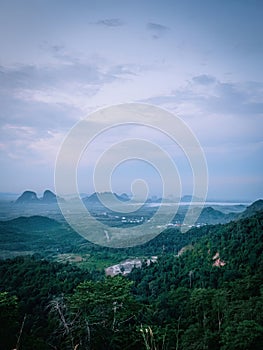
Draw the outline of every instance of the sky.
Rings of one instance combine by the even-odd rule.
[[[0,0],[0,155],[1,173],[0,192],[21,192],[28,189],[41,193],[48,188],[54,191],[54,174],[57,154],[64,139],[74,125],[99,109],[116,104],[136,102],[159,106],[182,119],[198,139],[206,157],[209,179],[208,197],[217,199],[254,200],[263,197],[263,168],[262,164],[263,144],[263,2],[259,0],[103,0],[56,0]],[[83,154],[78,171],[79,191],[92,193],[92,170],[99,154],[117,142],[120,135],[124,138],[133,137],[148,139],[164,148],[174,160],[181,178],[183,195],[191,193],[193,186],[191,169],[181,149],[176,145],[169,143],[165,137],[143,127],[135,126],[99,136]],[[113,190],[119,193],[131,191],[131,184],[135,178],[145,178],[152,194],[161,195],[162,178],[148,163],[133,159],[125,162],[116,168],[112,178]],[[150,161],[154,164],[154,153]]]

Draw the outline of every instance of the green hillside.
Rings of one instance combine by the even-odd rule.
[[[58,252],[67,252],[72,251],[81,245],[87,243],[84,239],[72,230],[68,225],[60,223],[52,219],[41,216],[33,216],[29,217],[21,217],[7,221],[0,221],[0,257],[4,258],[11,257],[18,255],[40,253],[46,256],[54,254]]]
[[[160,345],[165,334],[167,349],[238,349],[249,350],[262,349],[263,343],[263,301],[262,297],[263,287],[262,281],[263,269],[263,211],[254,216],[224,225],[210,226],[208,232],[193,247],[178,258],[172,255],[164,255],[159,258],[158,263],[141,270],[134,270],[129,277],[134,283],[133,291],[137,297],[146,307],[142,322],[147,325],[154,325]]]
[[[134,269],[128,277],[117,276],[105,278],[103,271],[91,270],[82,270],[70,263],[65,264],[44,260],[40,257],[19,257],[0,261],[0,303],[1,341],[0,349],[7,350],[17,348],[28,350],[35,349],[96,349],[142,349],[153,350],[160,349],[183,350],[193,349],[224,350],[261,350],[263,345],[263,287],[262,283],[263,265],[262,251],[263,247],[263,211],[251,217],[224,224],[194,228],[187,233],[193,239],[189,245],[177,255],[173,247],[169,249],[171,237],[180,237],[179,232],[159,235],[158,242],[168,249],[161,249],[156,263],[146,264],[140,269]],[[21,232],[27,232],[27,220],[20,218]],[[140,247],[141,251],[155,247],[156,240]],[[61,228],[57,223],[49,220],[45,222],[53,230]],[[28,222],[36,221],[32,228],[35,231],[40,218],[32,218]]]

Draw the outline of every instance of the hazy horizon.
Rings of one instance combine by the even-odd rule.
[[[206,200],[207,203],[217,203],[217,202],[221,204],[226,203],[233,203],[237,204],[238,203],[243,204],[252,203],[262,198],[259,197],[255,198],[225,198],[207,197]],[[15,200],[21,196],[25,191],[35,192],[38,198],[41,199],[43,195],[46,190],[52,191],[55,194],[57,194],[48,188],[47,188],[42,191],[36,191],[33,189],[26,189],[19,192],[0,192],[0,202],[4,197],[6,201],[6,199],[12,196],[12,200]],[[161,195],[156,194],[152,193],[154,194],[149,194],[148,199],[157,200],[162,198],[164,199],[173,201],[180,200],[184,203],[188,203],[188,199],[186,202],[182,201],[186,197],[192,196],[189,194],[183,194],[180,199],[175,197],[171,194],[167,197],[161,197]],[[76,197],[76,196],[80,195],[82,199],[91,196],[96,192],[80,192],[79,194],[75,194],[69,193],[70,194],[65,194],[63,198],[67,199],[71,199]],[[132,194],[128,191],[118,193],[114,192],[115,194],[119,195],[128,195],[129,198],[132,198]],[[197,202],[193,200],[193,203],[199,203]]]

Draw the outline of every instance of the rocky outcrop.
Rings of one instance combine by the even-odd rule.
[[[129,199],[128,195],[124,193],[120,195],[116,194],[117,193],[108,192],[98,193],[96,192],[91,195],[83,199],[84,203],[87,204],[98,206],[104,206],[102,202],[104,200],[108,202],[114,202],[116,199],[120,201],[121,202],[125,202],[129,200]]]
[[[58,198],[59,198],[56,194],[49,190],[45,190],[42,198],[38,198],[36,193],[32,191],[24,191],[20,197],[14,202],[17,204],[34,204],[38,203],[45,204],[50,204],[57,203]],[[64,199],[60,198],[61,201]]]
[[[39,200],[36,193],[32,191],[24,191],[20,197],[19,196],[15,203],[18,204],[32,204],[39,203]]]
[[[45,190],[44,194],[43,195],[42,202],[45,203],[56,203],[57,201],[57,197],[53,192],[49,190]]]

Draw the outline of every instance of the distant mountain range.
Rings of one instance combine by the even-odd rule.
[[[19,196],[15,202],[17,204],[27,204],[44,203],[46,204],[57,203],[57,197],[53,192],[49,190],[45,190],[43,194],[43,197],[39,198],[38,198],[36,193],[32,191],[24,191],[21,196]]]
[[[83,202],[86,204],[91,204],[93,205],[100,206],[102,205],[101,200],[114,201],[112,200],[116,199],[122,202],[126,202],[130,200],[129,196],[125,193],[119,195],[115,193],[110,192],[98,193],[95,192],[90,196],[83,198]]]
[[[241,219],[253,215],[257,212],[263,210],[263,200],[258,200],[246,208],[243,204],[240,208],[227,206],[227,210],[224,211],[224,206],[211,204],[210,206],[205,206],[202,211],[198,219],[198,223],[205,224],[211,224],[226,223],[235,220]],[[36,205],[40,208],[37,204],[57,204],[58,199],[65,201],[50,190],[45,190],[42,197],[38,197],[35,191],[25,191],[19,196],[15,202],[15,204],[21,205],[21,208],[32,208]],[[110,192],[97,193],[95,192],[89,196],[87,195],[82,198],[84,204],[89,208],[101,210],[102,209],[106,209],[102,202],[113,203],[116,199],[124,203],[132,199],[125,193],[120,195]],[[190,210],[190,214],[194,215],[198,208],[194,207],[188,208],[188,204],[184,207],[179,207],[181,208],[175,216],[174,222],[183,222],[185,214],[188,209]],[[147,200],[145,204],[150,206],[155,203],[157,204],[162,202],[167,203],[172,203],[174,202],[168,199],[164,199],[153,196]],[[189,195],[181,197],[181,203],[199,202],[199,199]],[[44,213],[35,211],[40,215],[46,214]],[[66,200],[68,201],[75,200],[71,198]]]
[[[45,190],[42,197],[39,198],[36,193],[37,192],[26,190],[28,191],[24,191],[16,200],[15,203],[18,204],[33,204],[44,203],[48,204],[57,203],[58,198],[61,200],[65,200],[62,198],[57,196],[56,194],[49,190]],[[125,202],[130,200],[129,196],[125,193],[119,195],[115,193],[107,192],[103,192],[105,193],[93,193],[92,195],[83,197],[82,199],[85,204],[90,204],[96,206],[101,206],[103,205],[101,201],[102,200],[112,201],[116,199],[122,202]],[[68,199],[69,201],[73,199]]]
[[[197,222],[204,224],[213,224],[224,223],[248,217],[255,214],[259,211],[263,210],[263,200],[259,199],[246,208],[242,213],[238,212],[229,212],[225,213],[220,210],[220,206],[216,207],[216,209],[211,206],[207,206],[203,208]],[[126,193],[120,195],[110,192],[99,193],[95,192],[89,196],[85,196],[82,200],[87,207],[98,208],[105,208],[102,202],[103,201],[110,203],[115,199],[125,203],[131,199]],[[58,198],[55,193],[49,190],[45,190],[42,197],[39,198],[35,192],[31,191],[25,191],[19,196],[15,202],[17,204],[27,205],[28,204],[32,205],[41,203],[46,204],[52,204],[57,203]],[[187,203],[193,201],[197,203],[199,199],[189,195],[181,197],[181,202]],[[152,197],[146,201],[146,204],[157,203],[162,203],[162,198]],[[175,220],[183,221],[184,214],[182,211],[176,214]],[[190,207],[190,214],[194,215],[198,208],[194,207]],[[165,202],[172,202],[169,200],[163,200]],[[187,206],[184,211],[187,210]],[[65,199],[59,198],[61,200]]]
[[[45,190],[42,197],[38,197],[36,192],[27,190],[22,193],[18,198],[18,194],[4,193],[0,193],[0,199],[8,200],[15,200],[15,202],[20,204],[49,203],[53,203],[57,202],[57,198],[56,194],[49,190]],[[129,195],[125,193],[119,194],[112,192],[103,192],[99,193],[95,192],[90,195],[84,194],[80,194],[81,198],[85,204],[90,204],[98,206],[102,205],[101,200],[105,200],[109,202],[112,200],[116,199],[122,202],[126,202],[133,199]],[[196,202],[194,203],[203,202],[200,198],[190,195],[185,195],[180,198],[165,198],[154,196],[149,197],[146,201],[146,204],[157,203],[179,203],[177,202],[185,203]],[[65,200],[69,201],[75,198],[71,197],[65,197]],[[60,197],[61,201],[63,199]],[[215,202],[214,200],[210,202]]]

